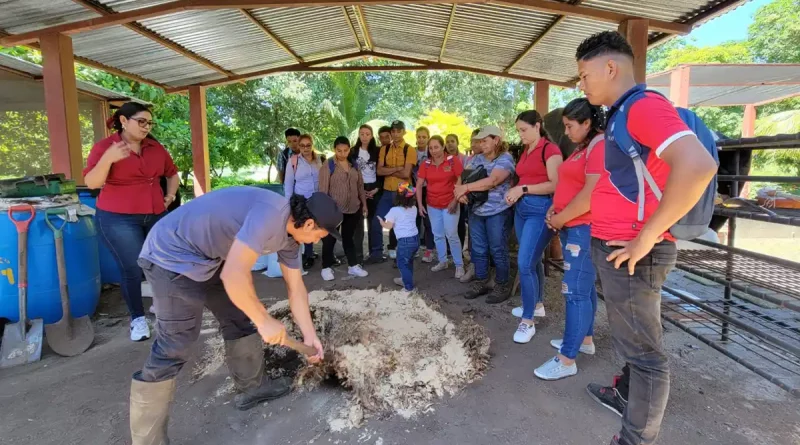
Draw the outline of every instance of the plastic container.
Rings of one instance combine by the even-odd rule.
[[[6,180],[0,181],[0,197],[9,198],[35,197],[72,194],[76,192],[76,184],[74,180],[67,180],[63,174],[51,174],[47,175],[33,176]]]
[[[100,297],[101,283],[95,226],[91,216],[77,216],[77,222],[67,222],[64,226],[64,244],[71,313],[74,318],[94,314]],[[29,227],[27,248],[28,260],[28,319],[42,318],[46,324],[54,323],[62,317],[54,238],[52,230],[46,225],[44,208],[35,204],[36,214]],[[2,199],[0,203],[0,317],[16,323],[19,318],[18,295],[18,236],[15,227],[8,217],[9,200]],[[77,198],[72,194],[73,206],[77,205]],[[26,215],[20,214],[15,217],[22,220]]]
[[[102,284],[117,284],[121,283],[121,272],[115,259],[104,243],[100,240],[98,235],[97,241],[100,266],[101,280]],[[86,188],[78,187],[78,195],[80,202],[89,207],[96,209],[96,200],[100,190],[91,190]]]

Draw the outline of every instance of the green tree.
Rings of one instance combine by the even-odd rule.
[[[753,23],[749,26],[749,42],[751,51],[759,61],[771,63],[800,63],[800,0],[776,0],[759,8],[755,14]]]
[[[472,128],[467,123],[464,117],[454,113],[445,112],[439,109],[433,109],[421,118],[418,122],[418,126],[426,126],[430,131],[431,135],[439,135],[443,138],[450,134],[455,134],[459,140],[459,151],[464,154],[469,150]]]

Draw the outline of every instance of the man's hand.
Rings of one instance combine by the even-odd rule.
[[[638,236],[630,241],[610,241],[606,244],[610,246],[618,246],[623,248],[614,251],[606,257],[607,262],[614,262],[614,266],[617,270],[626,261],[628,261],[628,271],[630,276],[634,275],[635,266],[637,262],[647,255],[657,243],[663,241],[663,236],[659,236],[655,238],[649,237],[640,232]]]
[[[304,340],[304,344],[314,347],[317,351],[316,355],[307,358],[310,363],[318,363],[324,359],[324,349],[319,339],[315,333],[310,336],[305,336]]]
[[[287,334],[286,329],[283,323],[270,316],[268,316],[264,321],[257,326],[258,331],[265,343],[273,345],[284,345]]]

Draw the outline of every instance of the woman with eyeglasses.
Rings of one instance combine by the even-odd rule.
[[[313,193],[319,191],[319,171],[324,160],[314,149],[312,136],[308,134],[302,134],[298,140],[298,145],[300,152],[291,156],[287,162],[284,185],[284,195],[288,198],[295,194],[301,195],[309,199]],[[313,267],[314,261],[313,244],[305,244],[303,251],[303,269],[307,270]]]
[[[143,307],[141,287],[143,275],[137,261],[148,232],[159,219],[166,214],[167,208],[175,201],[179,183],[178,171],[166,149],[149,134],[155,125],[152,114],[146,106],[133,102],[128,102],[118,109],[109,121],[109,125],[116,133],[94,144],[87,160],[87,165],[83,172],[86,185],[92,189],[102,188],[97,200],[95,218],[100,242],[104,243],[113,256],[121,272],[121,291],[131,316],[130,337],[132,341],[141,341],[150,338],[150,329]],[[166,195],[162,190],[160,177],[167,177]]]

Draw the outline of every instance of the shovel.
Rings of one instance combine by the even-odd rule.
[[[66,213],[64,209],[47,209],[45,213],[45,222],[53,231],[55,243],[62,312],[62,318],[55,323],[46,325],[45,330],[47,341],[52,350],[62,356],[74,356],[85,352],[91,345],[94,339],[94,332],[92,323],[88,315],[80,317],[76,319],[71,316],[69,300],[69,294],[66,270],[63,236],[63,228],[66,223]],[[55,216],[58,221],[57,215],[65,215],[65,219],[53,223],[50,216]]]
[[[27,310],[27,235],[29,226],[35,215],[35,209],[29,203],[10,207],[8,211],[8,217],[16,227],[18,235],[18,278],[19,322],[5,325],[0,352],[0,369],[38,361],[41,357],[43,321],[39,319],[32,320],[28,331]],[[12,216],[16,212],[30,212],[30,217],[25,220],[17,220]]]

